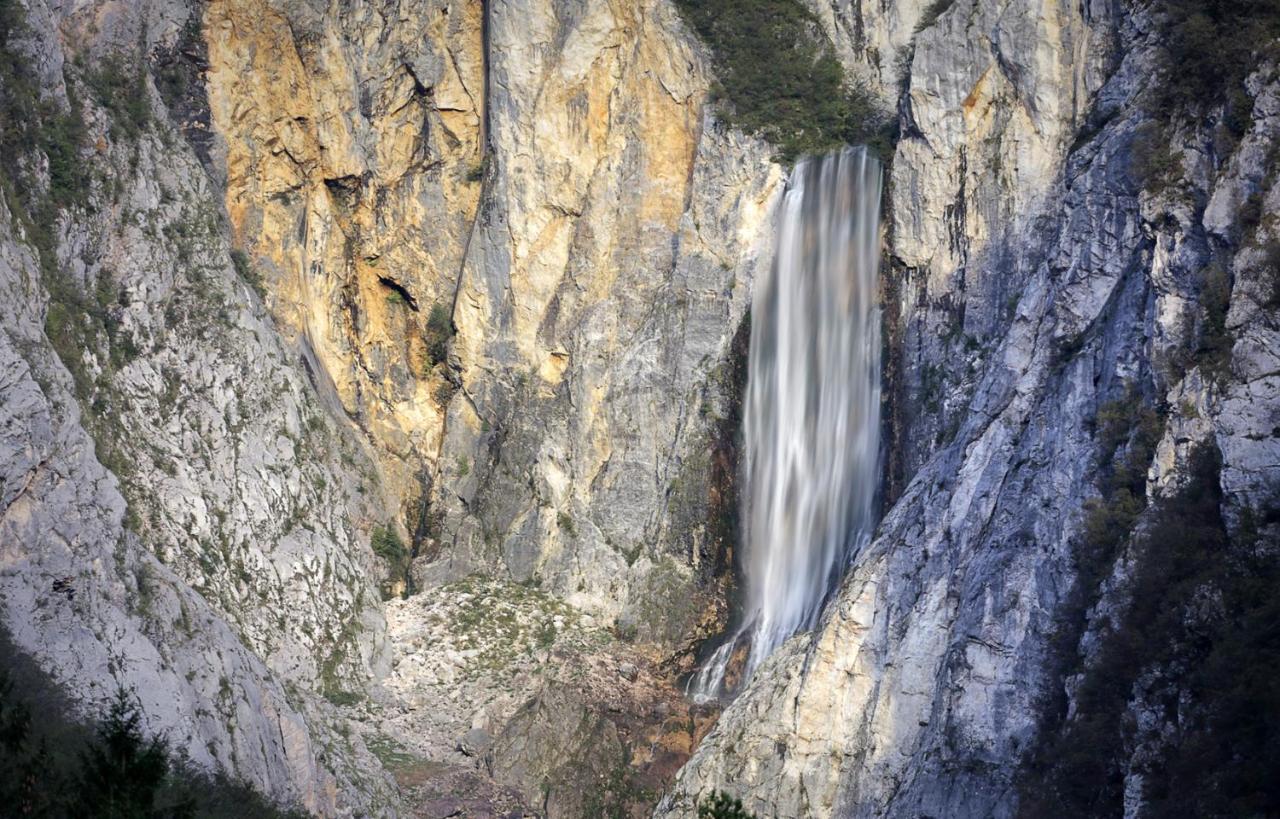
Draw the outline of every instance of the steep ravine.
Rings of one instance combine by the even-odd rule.
[[[657,811],[662,816],[692,815],[695,800],[721,789],[762,816],[1013,815],[1023,788],[1026,815],[1161,815],[1174,792],[1146,792],[1144,781],[1161,782],[1171,741],[1205,742],[1197,727],[1213,720],[1215,704],[1171,663],[1147,665],[1099,731],[1098,682],[1089,678],[1091,664],[1113,662],[1112,634],[1128,628],[1127,592],[1162,593],[1145,561],[1142,535],[1127,548],[1129,527],[1171,532],[1160,498],[1215,480],[1226,539],[1243,556],[1275,541],[1276,437],[1274,262],[1266,256],[1272,221],[1264,216],[1274,193],[1272,68],[1263,63],[1228,108],[1195,99],[1196,115],[1167,106],[1166,49],[1176,4],[990,3],[956,0],[915,36],[891,181],[889,293],[895,295],[893,473],[905,483],[871,546],[857,558],[819,628],[780,650],[722,715]],[[1239,590],[1209,583],[1202,593],[1231,601],[1219,614],[1187,603],[1177,631],[1154,631],[1148,638],[1176,643],[1182,630],[1233,628]],[[1222,471],[1192,470],[1192,452],[1220,450]],[[1029,753],[1047,753],[1040,770],[1021,768]],[[1132,480],[1137,495],[1117,494]]]
[[[735,388],[730,349],[742,324],[755,264],[769,257],[766,220],[781,174],[763,143],[718,126],[706,106],[709,78],[701,48],[665,2],[586,7],[363,3],[325,10],[308,3],[95,2],[71,8],[37,1],[5,5],[20,20],[3,44],[22,81],[5,87],[8,116],[33,115],[7,168],[6,269],[12,280],[4,328],[14,347],[4,405],[13,431],[5,460],[5,627],[93,716],[118,682],[141,693],[147,725],[204,764],[323,815],[539,806],[572,817],[605,805],[645,814],[708,724],[673,688],[699,639],[723,625]],[[91,168],[68,176],[65,157]]]
[[[723,790],[762,816],[1011,816],[1038,782],[1051,794],[1077,769],[1063,749],[1090,712],[1090,669],[1106,668],[1133,588],[1150,588],[1142,532],[1168,526],[1160,500],[1214,480],[1215,528],[1240,555],[1275,541],[1280,430],[1276,351],[1276,157],[1280,104],[1273,65],[1256,66],[1246,90],[1186,115],[1158,92],[1173,3],[1037,0],[814,4],[813,14],[848,75],[897,114],[884,200],[885,451],[883,520],[813,631],[785,642],[722,713],[690,704],[676,683],[732,616],[737,436],[753,282],[773,256],[773,214],[787,171],[764,141],[727,126],[711,101],[715,59],[668,0],[320,3],[315,0],[0,0],[0,175],[0,622],[91,718],[120,683],[137,693],[147,724],[202,765],[321,816],[442,816],[518,811],[550,816],[693,816],[699,799]],[[1172,662],[1151,662],[1122,703],[1108,797],[1139,817],[1172,735],[1163,702],[1187,692],[1186,726],[1212,717]],[[1192,452],[1220,452],[1217,468],[1191,470]]]

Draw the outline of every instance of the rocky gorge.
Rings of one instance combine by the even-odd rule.
[[[1280,517],[1280,268],[1276,148],[1280,143],[1280,8],[1242,0],[834,0],[830,3],[639,0],[0,0],[0,619],[12,643],[92,722],[120,687],[133,693],[146,735],[163,736],[198,769],[240,781],[272,803],[320,816],[693,816],[722,793],[756,816],[1268,815],[1279,807],[1264,765],[1280,741],[1270,631]],[[879,525],[849,559],[813,626],[780,645],[731,696],[707,705],[685,695],[685,683],[741,615],[740,432],[753,294],[775,257],[775,225],[795,158],[856,139],[872,144],[884,163],[879,283],[882,340]],[[797,60],[858,104],[807,119],[813,92],[763,86]],[[723,21],[761,14],[782,33],[742,59],[743,33]]]

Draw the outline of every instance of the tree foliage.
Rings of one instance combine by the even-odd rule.
[[[69,701],[41,669],[0,631],[0,815],[38,819],[68,819],[86,817],[101,819],[231,819],[238,816],[259,819],[303,819],[304,813],[278,808],[244,783],[195,768],[162,737],[146,734],[144,715],[134,693],[119,687],[100,720],[88,726],[75,717]]]
[[[894,119],[883,109],[870,90],[847,78],[816,18],[799,0],[676,0],[683,17],[711,49],[717,80],[713,90],[725,122],[762,137],[778,148],[778,158],[789,163],[801,154],[821,153],[843,144],[867,144],[886,157],[892,150]]]
[[[722,792],[717,791],[706,800],[698,803],[697,810],[698,819],[755,819],[755,816],[747,811],[740,800]]]
[[[1162,26],[1162,75],[1155,98],[1159,111],[1170,118],[1188,113],[1203,113],[1206,107],[1226,103],[1226,125],[1238,136],[1246,130],[1251,117],[1252,101],[1244,87],[1245,78],[1263,61],[1280,53],[1280,0],[1155,0],[1151,7]]]
[[[1126,605],[1110,628],[1103,630],[1094,660],[1084,670],[1074,693],[1074,713],[1049,723],[1023,774],[1021,814],[1035,817],[1122,815],[1126,774],[1139,732],[1132,710],[1136,697],[1166,726],[1154,760],[1142,766],[1145,817],[1280,816],[1280,781],[1273,775],[1280,761],[1280,596],[1280,557],[1247,530],[1232,539],[1221,514],[1220,455],[1211,443],[1192,452],[1190,478],[1182,489],[1158,503],[1134,545],[1135,562]]]

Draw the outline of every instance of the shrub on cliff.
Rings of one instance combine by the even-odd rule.
[[[754,815],[745,810],[740,800],[721,792],[716,792],[705,801],[699,802],[697,807],[698,819],[755,819]]]
[[[1226,102],[1226,125],[1238,136],[1246,130],[1251,117],[1252,101],[1244,87],[1244,80],[1259,64],[1280,54],[1280,0],[1155,0],[1151,7],[1163,24],[1163,79],[1156,96],[1157,105],[1167,117]]]
[[[797,0],[677,0],[677,5],[686,21],[712,50],[716,82],[713,90],[723,121],[775,144],[780,161],[789,162],[802,154],[823,152],[844,144],[868,144],[886,158],[892,149],[894,119],[882,108],[870,90],[847,78],[815,16]]]
[[[437,303],[432,305],[429,312],[425,330],[425,339],[427,347],[427,353],[430,365],[440,364],[447,359],[448,345],[453,336],[453,328],[452,321],[448,308],[442,303]]]
[[[1219,453],[1211,442],[1192,452],[1188,480],[1178,492],[1156,504],[1131,550],[1133,561],[1125,604],[1109,627],[1100,628],[1096,647],[1074,686],[1072,716],[1051,715],[1023,770],[1020,815],[1030,817],[1121,815],[1126,801],[1126,777],[1137,742],[1156,740],[1139,769],[1145,816],[1280,816],[1280,784],[1273,772],[1280,755],[1280,599],[1274,592],[1280,579],[1280,557],[1245,526],[1232,538],[1223,519]]]

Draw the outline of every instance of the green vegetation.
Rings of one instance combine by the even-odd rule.
[[[1271,240],[1261,246],[1261,258],[1254,268],[1261,291],[1260,295],[1260,305],[1267,309],[1274,310],[1280,307],[1280,241]]]
[[[193,768],[163,737],[147,736],[142,729],[143,718],[135,696],[121,687],[97,725],[85,725],[74,717],[68,701],[50,678],[27,656],[15,648],[5,634],[0,634],[0,811],[7,815],[53,819],[90,816],[105,819],[217,819],[249,816],[267,819],[278,817],[305,817],[305,813],[277,808],[245,784]]]
[[[381,734],[375,734],[365,738],[365,743],[368,748],[389,771],[398,771],[410,768],[423,760],[394,739]]]
[[[1084,610],[1095,602],[1101,583],[1111,571],[1119,551],[1146,505],[1146,474],[1162,429],[1162,419],[1156,411],[1144,404],[1135,387],[1130,384],[1124,397],[1101,405],[1095,421],[1100,456],[1099,477],[1101,497],[1086,502],[1083,535],[1077,548],[1076,563],[1078,598],[1074,601],[1072,647],[1083,625]]]
[[[1156,0],[1152,7],[1163,21],[1163,60],[1161,81],[1155,84],[1157,113],[1173,119],[1185,113],[1203,114],[1207,108],[1226,103],[1225,124],[1236,137],[1243,134],[1251,120],[1252,102],[1244,87],[1245,78],[1262,62],[1280,53],[1280,0]]]
[[[410,572],[413,555],[412,550],[407,547],[393,524],[389,523],[375,527],[371,535],[370,546],[373,552],[388,563],[388,575],[382,589],[383,599],[389,599],[394,593],[395,585],[402,584],[402,595],[407,596],[410,590]]]
[[[442,363],[447,359],[448,345],[454,333],[451,319],[447,307],[441,303],[434,303],[430,309],[426,323],[425,338],[428,359],[432,366]]]
[[[1227,313],[1230,305],[1231,289],[1230,275],[1224,265],[1216,261],[1206,266],[1200,273],[1200,305],[1202,309],[1202,321],[1195,351],[1195,361],[1211,380],[1222,381],[1229,373],[1231,354],[1234,340],[1226,325]]]
[[[470,577],[450,584],[439,590],[440,599],[451,603],[431,618],[444,624],[451,647],[471,653],[464,672],[471,679],[484,677],[495,681],[506,680],[519,668],[518,660],[558,643],[561,650],[578,650],[599,645],[608,640],[608,634],[602,630],[583,626],[578,613],[562,601],[532,585]]]
[[[954,4],[955,0],[935,0],[929,6],[925,8],[915,28],[915,32],[918,33],[932,26],[943,13],[944,13]]]
[[[349,665],[349,656],[359,656],[357,641],[361,628],[358,618],[353,617],[346,621],[340,633],[332,639],[333,650],[319,662],[319,686],[321,694],[333,704],[343,706],[355,705],[364,699],[363,692],[350,690],[342,672],[343,667]]]
[[[119,54],[113,54],[96,61],[94,66],[85,68],[84,77],[96,101],[110,113],[110,124],[111,134],[114,139],[126,138],[135,139],[151,124],[151,112],[146,83],[146,74],[142,66],[141,56],[132,58]]]
[[[698,803],[697,808],[698,819],[755,819],[754,814],[747,812],[740,800],[722,792],[717,791],[707,800]]]
[[[1148,123],[1135,136],[1133,152],[1133,176],[1143,189],[1163,194],[1182,182],[1183,172],[1169,142],[1179,123],[1205,123],[1220,110],[1213,144],[1222,163],[1252,124],[1254,101],[1245,86],[1246,79],[1258,67],[1280,57],[1280,0],[1156,0],[1149,6],[1160,29],[1154,36],[1159,44],[1159,75],[1145,99],[1146,106],[1160,124]]]
[[[1130,160],[1134,179],[1142,189],[1153,191],[1165,190],[1176,184],[1182,174],[1178,160],[1171,149],[1166,131],[1152,122],[1145,122],[1136,132]]]
[[[1220,455],[1210,443],[1192,452],[1188,483],[1153,509],[1147,526],[1134,545],[1135,560],[1127,605],[1101,637],[1095,660],[1087,667],[1075,692],[1075,712],[1070,720],[1061,717],[1048,726],[1023,775],[1021,814],[1035,817],[1121,815],[1124,798],[1124,767],[1132,757],[1137,726],[1126,715],[1136,694],[1165,724],[1161,757],[1144,770],[1145,816],[1264,816],[1280,814],[1280,781],[1274,777],[1275,760],[1280,759],[1280,598],[1273,593],[1280,579],[1280,558],[1247,533],[1232,542],[1221,514]]]
[[[245,252],[240,249],[233,249],[230,254],[234,269],[239,277],[255,291],[261,299],[266,297],[266,289],[261,274],[254,266]]]
[[[375,554],[389,562],[396,563],[403,560],[407,554],[405,546],[394,526],[388,523],[388,525],[375,527],[371,537],[371,547]]]
[[[0,166],[11,208],[19,218],[25,217],[24,225],[46,268],[53,264],[53,227],[58,208],[80,201],[88,187],[89,179],[79,153],[86,140],[85,124],[72,88],[68,85],[69,107],[64,111],[53,99],[42,99],[30,57],[16,50],[16,42],[27,34],[25,9],[19,0],[0,0]],[[41,179],[36,176],[38,165],[31,160],[39,153],[48,159],[48,195],[41,195]]]
[[[1083,531],[1075,550],[1075,582],[1063,607],[1050,648],[1049,677],[1057,682],[1083,670],[1077,647],[1088,623],[1087,616],[1100,597],[1103,586],[1146,504],[1145,476],[1163,425],[1160,413],[1145,404],[1136,386],[1130,383],[1122,397],[1101,405],[1095,419],[1095,435],[1098,448],[1100,497],[1086,502]],[[1051,771],[1078,741],[1074,734],[1068,737],[1066,693],[1056,682],[1049,700],[1041,704],[1045,716],[1040,739],[1023,761],[1021,810],[1026,817],[1036,815],[1035,810],[1046,810],[1045,816],[1057,816],[1049,788],[1066,787],[1057,782],[1046,782],[1059,774]]]
[[[885,158],[891,154],[896,120],[880,106],[872,91],[846,77],[815,17],[799,0],[677,0],[677,5],[686,21],[712,50],[717,81],[712,90],[724,122],[765,139],[778,149],[778,160],[790,163],[800,155],[821,153],[844,144],[867,144]]]

